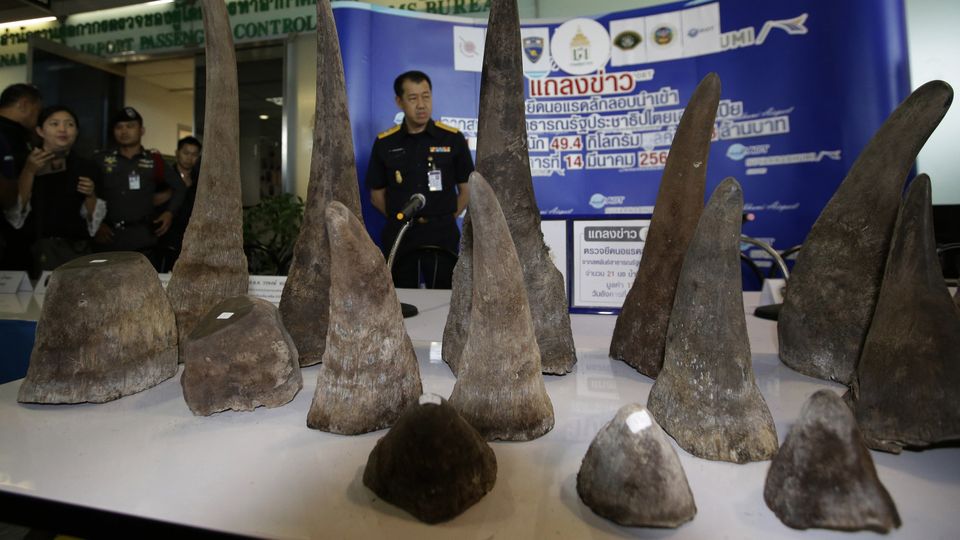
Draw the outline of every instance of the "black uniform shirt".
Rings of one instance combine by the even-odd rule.
[[[105,200],[107,205],[107,223],[111,226],[123,222],[126,226],[147,223],[153,219],[154,214],[153,195],[158,191],[166,187],[162,165],[158,166],[153,153],[144,149],[132,158],[127,158],[114,149],[104,154],[98,159],[102,172],[102,187],[98,192],[98,197]]]
[[[28,130],[18,123],[0,116],[0,173],[9,180],[17,181],[30,151],[28,144],[29,136]]]
[[[0,174],[4,177],[5,189],[12,189],[16,184],[30,152],[29,142],[29,131],[20,124],[0,115]],[[32,211],[27,217],[23,227],[16,231],[6,219],[0,219],[0,270],[31,270],[32,261],[29,252],[29,247],[35,236],[35,218]]]
[[[430,120],[423,132],[411,134],[407,131],[405,122],[380,134],[374,144],[366,177],[366,186],[370,189],[386,189],[386,205],[388,221],[400,210],[413,194],[420,193],[426,197],[426,205],[419,214],[426,217],[439,216],[452,216],[457,210],[456,184],[467,182],[469,174],[474,170],[473,160],[465,138],[458,129]],[[441,171],[442,191],[429,191],[428,172],[431,168]]]

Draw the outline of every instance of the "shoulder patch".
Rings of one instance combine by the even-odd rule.
[[[401,127],[402,126],[398,124],[389,129],[378,134],[378,139],[382,139],[391,135],[395,133],[400,130]]]
[[[437,121],[434,121],[435,125],[439,128],[448,131],[452,133],[459,133],[460,131],[456,127],[450,126],[441,122]]]

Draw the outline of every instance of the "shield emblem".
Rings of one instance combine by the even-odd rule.
[[[542,58],[544,46],[544,38],[536,36],[525,37],[523,41],[523,49],[526,56],[530,62],[535,63],[539,61]]]

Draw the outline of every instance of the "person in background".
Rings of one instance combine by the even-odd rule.
[[[157,248],[159,261],[158,272],[170,272],[179,256],[182,248],[183,237],[191,215],[196,196],[197,182],[199,175],[199,163],[202,147],[201,143],[196,137],[189,136],[183,138],[178,141],[174,162],[166,165],[166,183],[171,186],[183,186],[180,191],[183,195],[180,201],[172,200],[166,208],[174,214],[171,226],[165,235],[160,237]]]
[[[404,115],[402,123],[379,134],[373,145],[365,185],[370,189],[372,205],[387,217],[382,236],[383,253],[389,253],[403,223],[395,217],[412,196],[419,193],[425,197],[426,204],[406,234],[397,253],[401,255],[423,246],[434,246],[452,253],[458,253],[460,240],[456,217],[466,207],[468,199],[468,176],[475,169],[466,139],[456,128],[432,120],[432,84],[425,72],[409,71],[398,76],[394,81],[395,102]],[[398,257],[392,276],[397,287],[418,287],[421,277],[435,288],[451,288],[454,260],[435,258],[432,263],[421,265],[419,257]]]
[[[133,107],[125,107],[116,114],[111,122],[116,148],[101,155],[98,159],[103,181],[99,196],[105,200],[108,208],[106,217],[96,234],[94,247],[96,251],[139,251],[149,258],[155,267],[159,266],[155,253],[158,238],[165,234],[171,226],[173,215],[172,210],[158,212],[156,207],[170,200],[169,189],[173,188],[172,201],[182,200],[184,188],[180,186],[168,186],[165,179],[164,164],[159,152],[146,150],[142,145],[142,138],[145,132],[142,116]]]
[[[51,106],[42,110],[39,114],[36,132],[40,139],[39,145],[31,151],[18,179],[17,203],[5,211],[6,219],[15,229],[22,229],[28,216],[32,213],[36,215],[33,234],[36,238],[31,247],[35,268],[41,271],[52,270],[73,259],[91,252],[91,240],[106,212],[105,202],[96,197],[96,188],[100,181],[100,172],[95,162],[77,155],[71,151],[79,133],[79,123],[74,112],[65,106]]]
[[[0,95],[0,208],[7,209],[17,204],[18,180],[30,152],[30,139],[37,122],[37,118],[42,106],[41,94],[37,88],[31,85],[18,83],[8,86]],[[19,230],[15,229],[5,220],[0,220],[0,270],[30,270],[30,260],[29,247],[32,240],[32,217],[25,226]]]

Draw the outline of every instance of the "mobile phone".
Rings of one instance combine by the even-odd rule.
[[[65,164],[64,160],[68,152],[65,150],[52,151],[52,159],[48,160],[42,168],[35,173],[37,175],[43,175],[61,171],[65,168]]]

